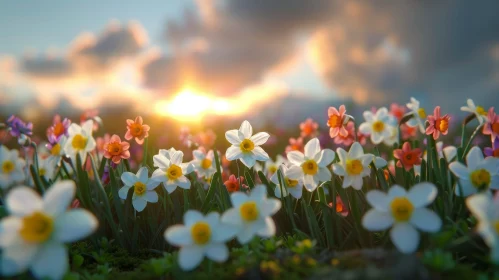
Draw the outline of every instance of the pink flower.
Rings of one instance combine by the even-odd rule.
[[[426,128],[426,134],[428,135],[433,134],[433,137],[436,141],[440,135],[441,134],[446,135],[448,132],[450,116],[447,114],[442,117],[440,111],[440,106],[436,106],[434,110],[434,115],[429,115],[428,117],[428,121],[430,125]]]
[[[301,137],[311,137],[315,136],[316,132],[318,128],[318,124],[311,119],[312,118],[307,118],[306,121],[301,123],[300,125],[301,133]]]
[[[241,182],[243,188],[248,188],[246,185],[242,184],[244,181],[244,177],[242,176],[241,175],[239,179],[240,180],[236,179],[235,175],[230,175],[229,179],[226,181],[224,183],[229,193],[240,191],[241,186],[240,185]]]
[[[127,124],[127,129],[128,129],[125,135],[125,140],[130,140],[134,137],[137,144],[142,145],[144,141],[144,138],[148,137],[150,128],[148,125],[143,124],[143,120],[141,116],[135,117],[135,121],[128,119],[126,120]]]
[[[355,140],[354,135],[355,137],[355,132],[354,123],[352,122],[348,122],[346,126],[344,126],[344,128],[347,132],[347,133],[344,137],[340,132],[334,139],[334,143],[337,144],[342,144],[346,146],[350,146]]]
[[[405,114],[406,107],[402,105],[398,105],[397,103],[392,103],[390,107],[390,114],[391,114],[395,117],[396,117],[399,122]]]
[[[118,164],[121,160],[122,159],[127,159],[130,157],[130,153],[128,150],[130,146],[129,142],[124,141],[122,142],[119,136],[115,134],[111,137],[110,142],[109,142],[104,145],[104,157],[108,159],[111,159],[113,163]]]
[[[55,115],[53,119],[53,125],[47,129],[47,137],[49,138],[49,142],[54,143],[54,142],[58,142],[59,140],[63,135],[68,136],[68,129],[71,123],[70,119],[65,118],[61,122],[61,118],[59,115]]]
[[[330,128],[330,138],[334,138],[339,135],[344,137],[348,137],[348,132],[345,126],[350,118],[349,116],[345,114],[346,110],[344,105],[341,105],[338,110],[334,107],[329,107],[328,112],[328,119],[327,124]]]
[[[348,216],[349,212],[348,208],[347,207],[343,202],[340,196],[337,195],[336,198],[336,212],[344,217]],[[329,207],[333,207],[333,205],[331,201],[328,205]]]
[[[367,140],[370,136],[370,135],[362,133],[363,132],[357,131],[357,142],[359,142],[362,146],[366,145],[367,141]]]
[[[289,138],[289,144],[286,148],[286,153],[290,152],[291,151],[298,151],[303,152],[304,150],[303,138],[299,137],[300,138]]]
[[[103,155],[105,152],[105,145],[110,142],[111,138],[111,134],[107,133],[102,137],[97,137],[96,140],[96,149],[98,153],[99,154]]]
[[[397,167],[404,167],[406,171],[408,171],[416,165],[421,165],[422,158],[421,160],[421,158],[422,152],[420,148],[411,149],[411,145],[409,142],[405,142],[402,147],[402,149],[397,149],[393,151],[394,157],[399,160],[396,162]]]
[[[402,140],[407,140],[416,137],[418,129],[417,125],[413,127],[408,125],[405,123],[400,126],[402,136]]]
[[[491,135],[491,139],[493,140],[499,137],[499,115],[497,115],[494,111],[494,107],[491,107],[488,112],[486,124],[485,122],[482,133],[486,135]]]
[[[216,135],[213,131],[213,130],[210,129],[206,131],[198,133],[197,137],[196,138],[196,142],[201,146],[207,149],[211,148],[214,144],[216,139]]]

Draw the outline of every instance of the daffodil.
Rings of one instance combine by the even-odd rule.
[[[481,106],[476,106],[472,99],[467,99],[467,106],[463,106],[459,109],[461,109],[461,111],[468,112],[474,114],[479,122],[479,124],[481,124],[487,120],[487,111]]]
[[[316,189],[320,181],[324,182],[331,179],[331,174],[327,167],[334,159],[335,155],[334,151],[327,149],[321,150],[319,141],[317,138],[313,138],[305,145],[304,154],[298,151],[290,151],[287,155],[288,160],[292,166],[289,168],[295,169],[302,174],[305,187],[310,192]]]
[[[282,173],[284,185],[281,186],[278,176],[278,173],[276,172],[272,175],[271,180],[276,186],[275,189],[275,196],[279,198],[281,197],[285,197],[290,194],[297,199],[302,198],[303,185],[303,181],[302,183],[303,177],[302,172],[300,172],[300,168],[287,168],[284,164],[279,167]]]
[[[469,152],[466,157],[466,166],[460,162],[453,162],[449,164],[449,168],[459,180],[459,184],[455,186],[455,191],[456,195],[467,196],[478,192],[487,191],[490,189],[499,189],[499,159],[491,157],[484,158],[483,154],[480,148],[475,146]]]
[[[238,240],[241,244],[246,244],[256,235],[266,238],[274,236],[276,231],[275,224],[271,217],[274,214],[280,209],[281,203],[279,200],[271,198],[267,198],[267,194],[266,187],[262,185],[256,185],[251,191],[250,195],[240,192],[235,192],[231,194],[231,200],[233,208],[227,210],[222,216],[221,221],[226,224],[236,227],[237,231],[236,235]]]
[[[206,178],[210,178],[216,171],[216,167],[214,158],[214,154],[213,150],[208,151],[207,153],[202,149],[198,149],[193,151],[193,155],[194,159],[191,162],[199,177]]]
[[[0,145],[0,188],[5,189],[11,186],[16,183],[21,183],[25,178],[25,174],[23,170],[25,166],[25,160],[19,157],[19,151],[14,149],[12,150],[7,149],[4,145]]]
[[[417,126],[419,129],[421,133],[425,133],[425,129],[424,120],[426,119],[427,115],[424,109],[425,108],[420,107],[420,102],[414,98],[412,96],[410,99],[410,103],[405,104],[409,110],[410,109],[409,115],[410,114],[412,114],[412,118],[407,122],[408,125],[413,127]]]
[[[375,144],[378,144],[384,141],[389,141],[390,143],[394,133],[393,127],[396,125],[396,118],[388,113],[388,108],[382,107],[374,114],[370,111],[365,111],[363,114],[365,120],[366,121],[359,126],[359,132],[366,134],[370,134],[371,141]]]
[[[184,225],[174,225],[168,228],[164,234],[165,239],[172,245],[180,247],[178,258],[179,266],[184,270],[191,270],[197,267],[205,257],[216,262],[223,262],[227,260],[229,256],[229,252],[225,242],[233,238],[236,232],[237,228],[221,223],[219,214],[215,212],[211,212],[205,216],[201,213],[195,210],[189,210],[183,215]]]
[[[171,193],[178,187],[185,189],[190,189],[191,183],[185,175],[191,173],[194,169],[191,163],[183,163],[183,151],[175,151],[171,156],[170,160],[160,154],[156,158],[156,162],[159,168],[154,171],[152,175],[151,179],[158,183],[163,183],[163,185],[168,192]]]
[[[66,144],[67,140],[67,138],[65,135],[61,135],[63,136],[59,137],[58,142],[50,142],[50,143],[46,145],[46,147],[49,151],[49,156],[53,162],[54,162],[59,166],[61,162],[61,160],[65,155],[66,154],[64,148]]]
[[[85,162],[87,153],[95,149],[96,143],[92,136],[93,128],[93,120],[86,120],[82,126],[75,123],[71,124],[68,130],[68,139],[65,144],[64,149],[65,153],[71,158],[74,163],[76,163],[76,155],[79,154],[83,165]]]
[[[167,150],[165,149],[160,149],[158,153],[158,154],[153,156],[153,166],[155,167],[159,167],[159,165],[158,165],[161,160],[161,158],[165,158],[169,160],[171,159],[171,155],[177,151],[174,147],[171,148]],[[159,158],[159,161],[158,160]]]
[[[38,169],[39,175],[43,177],[46,181],[52,180],[54,177],[57,163],[54,158],[49,157],[45,158],[39,157],[38,160]]]
[[[358,142],[354,142],[347,153],[343,148],[337,148],[337,152],[340,162],[333,164],[333,172],[339,176],[343,176],[343,180],[342,187],[345,188],[351,186],[355,189],[360,190],[363,184],[363,177],[370,176],[371,170],[369,167],[370,163],[377,159],[371,154],[364,154],[363,148]],[[377,160],[381,166],[383,162],[381,160]]]
[[[267,160],[265,163],[265,168],[266,176],[270,177],[274,175],[280,166],[287,163],[287,162],[286,158],[281,155],[277,155],[276,157],[276,161],[274,161],[271,159]]]
[[[30,269],[35,278],[61,279],[68,269],[68,252],[64,243],[68,243],[83,239],[91,234],[97,229],[98,221],[89,211],[81,208],[68,210],[75,195],[76,187],[73,181],[66,180],[56,183],[50,187],[42,199],[33,189],[26,187],[17,187],[7,194],[6,201],[6,207],[10,215],[0,221],[0,246],[2,250],[0,274],[5,277],[16,275]]]
[[[366,200],[373,208],[368,211],[362,218],[362,223],[363,227],[370,231],[381,231],[393,227],[390,231],[390,237],[392,242],[401,253],[411,253],[417,250],[420,237],[417,229],[427,232],[436,232],[441,229],[442,221],[438,215],[425,207],[433,202],[437,194],[437,189],[432,183],[419,183],[407,191],[403,188],[397,185],[392,186],[389,190],[387,194],[378,190],[371,190],[366,195]]]
[[[147,206],[147,202],[154,203],[158,201],[158,195],[154,190],[158,185],[158,183],[154,181],[149,179],[147,167],[141,167],[136,175],[130,172],[125,172],[121,175],[121,179],[124,185],[119,191],[119,195],[121,199],[126,199],[129,191],[133,186],[132,206],[133,204],[134,209],[140,212]]]
[[[246,119],[238,130],[230,130],[225,133],[225,138],[233,145],[226,150],[226,158],[230,161],[240,159],[243,164],[250,168],[256,163],[256,160],[263,161],[267,161],[269,158],[268,154],[259,146],[266,142],[270,136],[267,132],[260,132],[254,135],[253,134],[253,130],[251,125]]]
[[[466,199],[466,204],[471,213],[478,219],[477,231],[490,248],[490,256],[492,261],[497,264],[499,263],[499,196],[492,197],[489,193],[482,193],[473,195]]]

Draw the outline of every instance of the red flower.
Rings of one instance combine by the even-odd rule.
[[[417,126],[410,126],[405,123],[400,126],[402,136],[402,140],[407,140],[416,137],[418,128]]]
[[[428,121],[430,125],[426,128],[426,134],[428,135],[433,134],[433,137],[436,141],[440,135],[441,134],[446,135],[448,132],[450,116],[447,114],[442,117],[440,111],[440,106],[436,106],[434,110],[434,115],[432,115],[428,116]]]
[[[401,105],[399,105],[396,103],[392,103],[390,107],[390,113],[395,117],[396,117],[399,122],[405,114],[405,106]]]
[[[104,145],[104,157],[108,159],[111,159],[116,165],[120,162],[123,157],[123,159],[127,159],[130,157],[130,153],[128,149],[129,149],[130,145],[128,142],[124,141],[122,142],[119,136],[115,134],[111,137],[109,142]]]
[[[421,163],[421,158],[422,152],[420,148],[416,148],[411,150],[411,145],[409,142],[405,142],[402,147],[402,149],[398,149],[394,150],[394,157],[399,160],[397,162],[397,167],[404,167],[406,171],[409,171],[415,165],[420,165]]]
[[[343,202],[340,196],[336,196],[336,212],[344,217],[348,216],[349,212],[348,208],[347,207]],[[330,206],[328,207],[333,207],[333,206],[332,202],[328,204]]]
[[[350,146],[355,140],[355,132],[354,123],[352,122],[348,122],[346,126],[344,126],[344,128],[347,132],[347,133],[344,137],[340,132],[334,139],[334,143],[337,144],[342,144],[346,146]]]
[[[242,184],[244,182],[244,178],[242,175],[239,179],[236,179],[235,175],[230,175],[230,176],[228,180],[224,182],[224,184],[229,192],[230,193],[238,191],[240,191],[240,183],[241,183],[243,188],[248,188],[246,185]]]

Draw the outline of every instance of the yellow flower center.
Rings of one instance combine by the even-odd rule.
[[[499,220],[496,220],[494,223],[494,228],[497,234],[499,234]]]
[[[51,154],[51,155],[56,156],[60,154],[61,148],[60,144],[58,143],[54,145],[53,144],[51,151],[50,150]]]
[[[204,222],[201,221],[194,224],[191,228],[191,233],[193,241],[198,245],[203,245],[209,242],[209,241],[211,237],[211,229],[208,223]]]
[[[484,115],[483,116],[487,115],[487,111],[481,106],[477,106],[476,108],[476,112],[480,115]]]
[[[52,217],[48,216],[43,213],[39,212],[35,212],[29,216],[25,216],[22,220],[23,225],[22,226],[19,233],[22,238],[27,242],[32,243],[40,243],[45,241],[49,239],[53,231],[54,227],[54,222]]]
[[[249,201],[244,203],[240,206],[240,213],[243,220],[249,222],[257,220],[259,213],[256,203],[253,201]]]
[[[436,121],[435,125],[437,130],[441,131],[439,132],[444,132],[448,130],[449,124],[448,120],[446,119],[440,119]]]
[[[143,195],[146,191],[146,185],[141,182],[136,182],[134,185],[134,190],[135,194],[139,196]]]
[[[39,171],[39,175],[41,176],[45,176],[46,172],[46,169],[44,168],[40,168]]]
[[[360,175],[364,168],[360,160],[356,159],[352,160],[347,160],[346,165],[346,170],[349,175]]]
[[[76,150],[83,150],[85,147],[87,142],[87,138],[80,134],[76,134],[73,138],[72,143],[72,147]]]
[[[372,125],[372,127],[373,131],[378,133],[383,131],[385,126],[383,122],[381,121],[375,121]]]
[[[268,169],[269,173],[274,174],[277,170],[278,169],[276,165],[270,165]]]
[[[395,220],[399,222],[404,222],[408,221],[411,217],[414,207],[413,205],[407,198],[403,197],[397,197],[392,200],[391,205],[392,214]]]
[[[15,168],[15,166],[13,162],[8,160],[6,161],[4,161],[2,165],[2,172],[4,173],[8,173],[6,174],[13,172]]]
[[[285,181],[288,188],[293,188],[297,186],[298,182],[298,180],[289,179],[288,177],[285,177]]]
[[[206,158],[201,161],[201,166],[203,169],[207,169],[211,167],[212,163],[213,162],[209,159]]]
[[[168,169],[166,173],[166,177],[167,176],[169,180],[175,180],[182,176],[182,169],[178,166],[174,164],[172,164]]]
[[[313,160],[308,160],[304,162],[301,167],[302,167],[303,172],[307,175],[314,175],[316,174],[318,170],[318,166],[316,162]]]
[[[418,111],[417,111],[420,118],[425,119],[426,117],[426,113],[424,109],[425,108],[419,108]]]
[[[470,174],[470,179],[475,188],[479,190],[484,190],[488,189],[489,186],[491,181],[491,177],[489,172],[487,170],[483,169],[479,169],[474,171]]]
[[[244,152],[251,152],[254,148],[254,142],[249,139],[244,139],[240,144],[240,149]]]

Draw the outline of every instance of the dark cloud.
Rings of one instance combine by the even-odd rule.
[[[70,62],[70,61],[65,58],[61,57],[37,56],[30,57],[26,57],[22,59],[20,64],[21,70],[25,72],[29,76],[34,78],[49,79],[57,79],[67,77],[73,75],[73,67]]]

